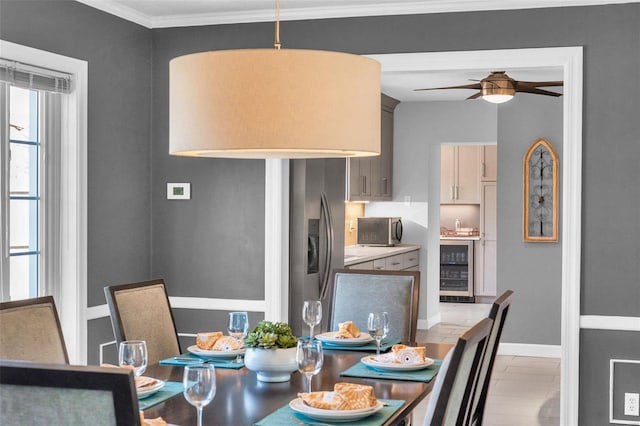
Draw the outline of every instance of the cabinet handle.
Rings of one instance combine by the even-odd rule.
[[[457,186],[455,186],[455,199],[458,200],[459,198],[459,187]]]
[[[486,164],[484,162],[481,164],[482,168],[482,177],[486,177]]]
[[[365,176],[363,176],[363,182],[364,194],[368,194],[367,189],[367,177]]]
[[[401,263],[399,262],[392,262],[392,265],[398,265]]]
[[[450,199],[452,200],[456,199],[454,197],[454,186],[451,186],[450,189]]]
[[[383,187],[382,192],[383,195],[387,195],[388,193],[388,179],[386,178],[382,178]]]
[[[365,176],[360,176],[361,184],[361,194],[365,194],[366,193],[365,186]]]

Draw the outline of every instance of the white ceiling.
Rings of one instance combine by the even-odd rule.
[[[76,0],[88,5],[150,28],[205,25],[247,22],[267,22],[275,20],[275,0],[88,0]],[[421,1],[391,0],[281,0],[281,20],[308,19],[318,19],[338,17],[449,12],[587,5],[636,2],[640,0],[425,0]],[[460,89],[416,92],[412,89],[468,84],[486,77],[493,69],[486,68],[474,70],[426,71],[412,72],[382,72],[382,88],[383,92],[401,101],[439,101],[462,100],[476,92],[472,90]],[[505,69],[513,79],[530,81],[562,80],[562,68]],[[527,94],[517,94],[517,96],[535,96]],[[556,91],[560,88],[551,88]]]

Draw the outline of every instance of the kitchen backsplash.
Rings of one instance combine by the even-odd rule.
[[[345,246],[356,245],[357,241],[357,218],[365,216],[365,208],[363,203],[345,202]]]
[[[461,227],[468,228],[479,228],[480,218],[480,205],[440,205],[440,226],[445,227],[450,230],[455,230],[455,223],[456,219],[460,219],[461,223]]]

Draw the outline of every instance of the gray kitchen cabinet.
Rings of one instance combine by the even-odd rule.
[[[481,178],[481,181],[497,181],[497,145],[483,145],[482,148]]]
[[[482,147],[478,145],[441,145],[441,204],[480,204],[480,182],[482,163],[481,159]]]
[[[347,159],[347,201],[390,201],[392,197],[393,159],[393,113],[398,101],[382,93],[381,98],[381,151],[379,156],[352,158]]]
[[[482,182],[482,193],[480,209],[480,225],[481,239],[475,243],[475,284],[474,288],[476,296],[497,296],[497,217],[496,213],[497,209],[497,186],[495,182]]]

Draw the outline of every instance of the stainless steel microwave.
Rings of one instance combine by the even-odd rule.
[[[401,219],[397,217],[360,217],[357,221],[357,245],[380,246],[393,246],[401,242],[403,230]]]

